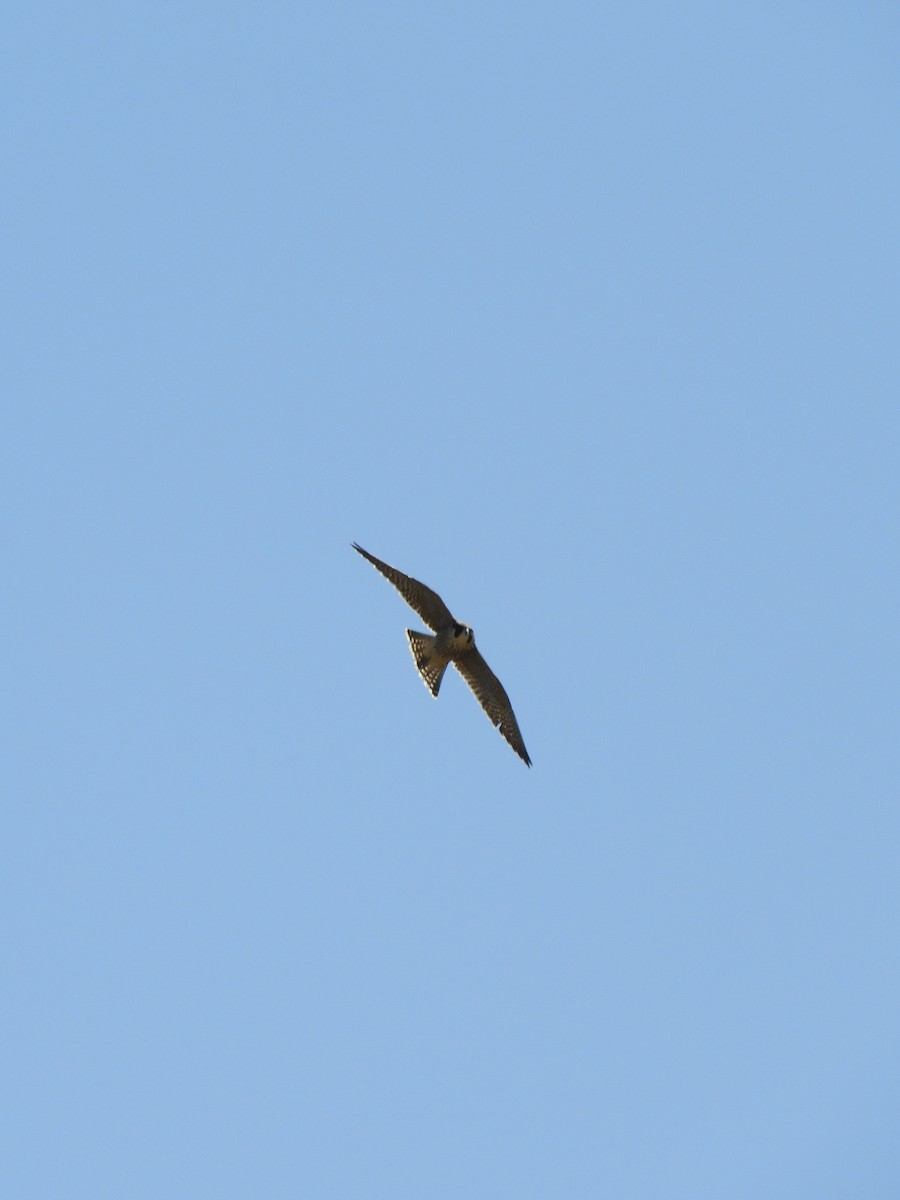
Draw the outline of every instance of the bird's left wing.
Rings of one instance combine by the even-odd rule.
[[[449,610],[438,594],[420,582],[380,560],[353,542],[353,548],[365,558],[391,582],[407,602],[434,632],[455,620]]]
[[[464,678],[492,722],[496,726],[513,749],[530,768],[531,763],[507,693],[475,646],[453,660],[453,664]]]

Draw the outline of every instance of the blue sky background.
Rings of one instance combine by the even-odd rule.
[[[8,5],[1,18],[2,190],[3,795],[0,874],[2,1063],[0,1190],[9,1197],[635,1198],[896,1197],[900,1188],[900,833],[898,727],[900,16],[886,3],[348,4]],[[434,704],[417,678],[402,631],[418,619],[349,545],[353,540],[439,590],[509,689],[535,767],[518,762],[455,675]]]

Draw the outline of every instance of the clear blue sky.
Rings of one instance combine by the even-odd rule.
[[[0,855],[1,1193],[17,1200],[186,1198],[784,1200],[900,1196],[900,635],[900,15],[889,3],[9,5],[0,19],[2,182],[3,801]],[[535,767],[524,768],[453,674],[434,703],[416,677],[403,630],[418,619],[349,545],[353,540],[439,590],[509,689]]]

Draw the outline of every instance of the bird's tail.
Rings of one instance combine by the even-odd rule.
[[[437,697],[442,679],[448,664],[447,660],[442,661],[434,653],[435,637],[419,632],[407,629],[407,634],[412,654],[418,670],[423,680],[433,696]]]

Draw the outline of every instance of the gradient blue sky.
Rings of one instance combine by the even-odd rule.
[[[793,1200],[900,1195],[900,695],[900,372],[900,15],[880,3],[484,4],[10,4],[0,19],[4,168],[2,192],[3,792],[0,884],[3,1195],[21,1199],[213,1197]],[[418,619],[349,545],[353,540],[440,590],[509,689],[535,767],[519,763],[454,675],[435,704],[415,675],[402,630]]]

